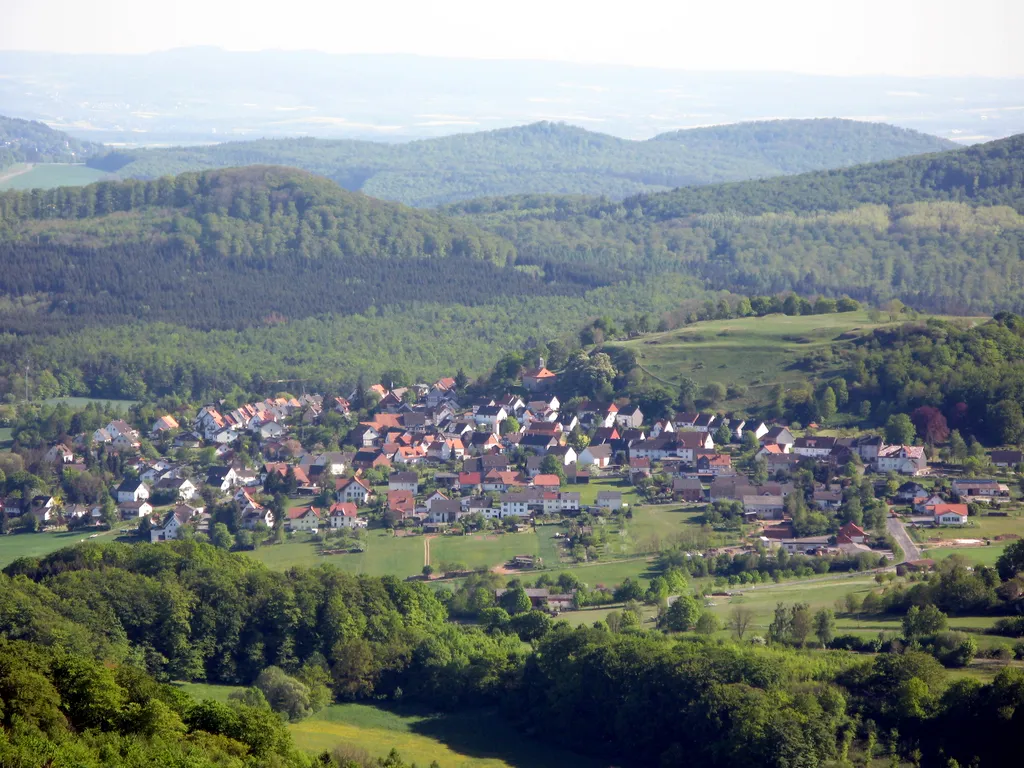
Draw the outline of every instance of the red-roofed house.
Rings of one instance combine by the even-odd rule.
[[[311,506],[293,508],[287,512],[285,523],[289,531],[309,531],[319,529],[321,521],[321,509]]]
[[[547,489],[559,489],[561,482],[558,476],[553,474],[539,474],[532,480],[532,486]]]
[[[968,521],[968,506],[965,504],[938,504],[929,507],[929,511],[934,515],[935,521],[935,525],[966,525]]]
[[[365,528],[367,525],[367,519],[358,517],[358,512],[355,504],[347,502],[333,504],[330,509],[330,524],[333,529],[348,528]]]
[[[373,491],[366,482],[360,478],[349,478],[337,480],[335,484],[336,496],[341,501],[353,503],[360,505],[365,505]]]
[[[542,365],[538,368],[524,371],[522,378],[523,386],[532,392],[541,392],[546,390],[556,381],[557,375]]]
[[[866,532],[854,523],[848,522],[841,527],[837,535],[837,544],[849,543],[860,544],[865,543],[867,536]]]

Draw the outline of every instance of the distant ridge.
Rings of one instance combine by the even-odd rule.
[[[841,167],[955,148],[954,142],[888,125],[839,119],[756,122],[672,132],[644,141],[627,140],[562,123],[540,122],[523,126],[394,144],[353,140],[287,139],[234,142],[211,146],[112,152],[89,162],[94,167],[127,178],[153,178],[190,171],[258,164],[290,165],[325,176],[347,189],[419,207],[429,207],[480,197],[525,194],[582,194],[620,199],[641,193]]]

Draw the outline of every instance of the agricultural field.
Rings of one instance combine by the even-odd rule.
[[[464,536],[438,536],[430,539],[430,563],[436,568],[442,562],[460,562],[466,564],[472,568],[485,565],[490,568],[507,562],[515,555],[540,555],[539,536],[531,531],[524,533],[483,533]]]
[[[613,344],[634,351],[642,367],[659,379],[676,385],[684,375],[702,385],[714,382],[745,387],[747,392],[729,401],[739,408],[750,405],[767,395],[767,388],[777,383],[803,383],[808,375],[794,364],[808,355],[828,352],[833,343],[849,342],[889,323],[887,316],[882,322],[871,321],[867,310],[836,314],[797,316],[775,315],[698,323],[678,329]]]
[[[448,714],[423,714],[413,711],[387,709],[359,704],[334,705],[303,721],[293,724],[289,727],[298,748],[314,753],[332,750],[342,744],[353,752],[365,751],[371,757],[385,756],[392,748],[397,749],[405,761],[425,766],[434,761],[446,768],[596,768],[603,763],[524,738],[503,716],[492,710],[478,710]]]
[[[7,190],[45,189],[63,186],[82,186],[96,182],[111,179],[110,174],[90,168],[82,164],[69,164],[47,163],[33,165],[26,168],[7,169],[0,178],[0,191]]]

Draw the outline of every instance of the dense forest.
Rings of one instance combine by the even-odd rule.
[[[477,197],[533,193],[582,194],[621,198],[643,192],[833,168],[955,148],[954,142],[893,126],[836,119],[757,122],[678,131],[646,141],[632,141],[563,124],[543,122],[525,126],[397,144],[350,140],[293,139],[233,142],[211,146],[112,152],[90,160],[90,166],[126,177],[151,178],[190,171],[257,164],[290,165],[328,177],[344,188],[415,206],[433,206]]]
[[[269,675],[291,684],[291,697],[308,708],[314,689],[340,701],[379,699],[426,703],[434,709],[500,707],[509,721],[538,737],[629,766],[677,765],[685,761],[711,766],[746,764],[798,768],[848,760],[853,745],[881,734],[894,760],[903,755],[925,765],[998,765],[1017,736],[1024,710],[1024,675],[1006,668],[987,686],[969,679],[950,683],[940,663],[913,645],[866,657],[843,651],[809,652],[780,638],[766,644],[706,640],[688,632],[666,634],[599,623],[574,629],[529,609],[528,598],[510,622],[466,626],[447,621],[453,593],[395,579],[347,575],[329,566],[275,573],[244,557],[188,540],[155,545],[87,544],[11,564],[0,577],[0,758],[78,754],[77,765],[143,765],[142,755],[165,754],[163,764],[306,765],[309,758],[295,754],[281,721],[261,694]],[[229,704],[195,703],[161,682],[171,678],[256,686]],[[1007,580],[1016,577],[1013,559],[999,562]],[[933,607],[924,584],[916,596]],[[937,580],[933,592],[955,587]],[[217,759],[223,750],[238,762]]]
[[[0,116],[0,170],[18,163],[81,163],[108,151],[101,145],[76,139],[63,132],[55,130],[40,122]]]

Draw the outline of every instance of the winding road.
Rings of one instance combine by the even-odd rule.
[[[886,526],[888,531],[895,539],[899,544],[902,549],[904,554],[902,562],[919,560],[923,558],[920,548],[910,537],[901,519],[897,517],[889,516],[886,521]]]

